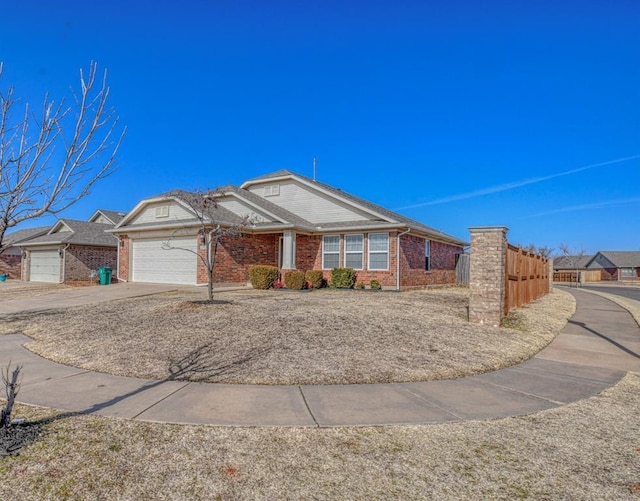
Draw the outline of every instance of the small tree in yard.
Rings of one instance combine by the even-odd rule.
[[[96,63],[91,63],[88,72],[80,72],[80,92],[74,94],[70,105],[62,98],[57,104],[45,94],[41,110],[36,112],[26,103],[22,105],[10,85],[7,90],[0,89],[0,255],[3,250],[3,242],[6,231],[24,221],[37,218],[47,214],[55,215],[70,207],[88,194],[95,183],[112,173],[116,167],[116,155],[127,128],[119,129],[119,119],[108,105],[109,89],[106,82],[106,70],[100,79]],[[0,78],[3,67],[0,61]]]
[[[220,242],[225,238],[236,236],[240,234],[244,228],[250,224],[251,220],[249,216],[239,217],[227,211],[222,211],[219,207],[216,199],[222,195],[218,190],[199,190],[192,192],[177,190],[167,194],[167,197],[178,199],[192,211],[197,221],[199,246],[204,252],[195,252],[207,271],[208,300],[213,303],[213,281],[216,256]],[[192,252],[192,250],[176,246],[172,242],[171,238],[163,243],[163,248],[167,250],[176,249]],[[228,216],[230,220],[221,220]]]
[[[7,402],[4,408],[0,412],[0,428],[10,427],[11,422],[11,416],[16,397],[19,391],[21,379],[20,374],[22,366],[18,365],[11,373],[10,368],[11,364],[9,363],[7,367],[2,372],[2,382],[4,386]]]
[[[580,271],[578,270],[578,266],[586,254],[586,250],[584,247],[579,250],[571,249],[567,244],[561,243],[559,247],[561,253],[560,256],[562,256],[570,269],[575,269],[576,273],[576,289],[579,285]]]

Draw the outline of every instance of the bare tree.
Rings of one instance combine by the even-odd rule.
[[[544,246],[537,246],[531,242],[528,246],[523,246],[523,249],[531,253],[537,254],[544,258],[550,258],[553,253],[554,249],[550,247]]]
[[[8,427],[11,422],[11,416],[16,397],[19,391],[21,380],[20,373],[22,369],[21,365],[16,366],[13,372],[10,371],[11,362],[10,361],[6,368],[2,370],[2,382],[5,388],[5,392],[7,400],[5,407],[0,412],[0,428]]]
[[[116,167],[116,156],[126,131],[126,126],[120,130],[119,119],[108,105],[110,90],[107,84],[107,71],[99,76],[96,62],[91,62],[88,72],[80,71],[80,93],[71,90],[73,100],[69,105],[63,97],[57,104],[45,94],[41,110],[35,112],[28,103],[22,105],[12,85],[5,90],[0,89],[0,254],[3,249],[3,241],[6,230],[28,220],[37,218],[46,214],[58,214],[73,205],[88,194],[95,183],[112,173]],[[0,62],[0,78],[4,66]]]
[[[239,217],[229,211],[219,208],[217,200],[222,194],[219,190],[198,190],[191,192],[176,190],[166,195],[178,199],[191,209],[196,219],[200,251],[195,252],[207,271],[208,300],[213,303],[213,288],[214,270],[218,248],[223,239],[239,235],[245,227],[251,223],[250,216]],[[192,250],[175,246],[171,238],[163,243],[163,249],[179,249],[184,251],[193,252]],[[173,234],[180,234],[179,230]]]
[[[574,249],[562,242],[559,246],[560,254],[569,269],[574,269],[576,273],[576,287],[579,287],[580,279],[580,270],[578,269],[581,262],[586,254],[586,249],[583,247],[579,249]]]

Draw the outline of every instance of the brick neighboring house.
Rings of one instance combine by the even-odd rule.
[[[0,254],[0,274],[6,275],[11,279],[21,279],[23,249],[18,245],[24,241],[43,235],[49,231],[50,227],[37,227],[20,230],[6,234],[3,240],[3,248]]]
[[[284,170],[247,181],[239,187],[229,186],[220,189],[214,224],[229,226],[250,215],[251,222],[239,236],[224,238],[218,249],[214,274],[214,283],[247,283],[249,267],[256,264],[274,265],[283,270],[323,270],[326,279],[334,267],[350,267],[357,271],[358,279],[367,283],[376,278],[386,288],[401,288],[454,283],[457,256],[464,252],[466,242],[333,187],[289,171]],[[206,271],[196,254],[201,252],[198,235],[199,221],[190,208],[177,197],[161,195],[143,200],[110,232],[118,236],[118,280],[125,281],[189,284],[206,284]]]
[[[601,280],[606,281],[627,281],[640,280],[640,251],[599,251],[591,258],[586,267],[589,270],[600,270],[601,274]]]
[[[58,283],[90,281],[99,267],[111,267],[115,270],[117,263],[117,238],[105,231],[113,228],[124,217],[124,213],[103,210],[99,210],[87,221],[68,219],[60,219],[43,234],[22,241],[17,244],[22,250],[21,276],[23,280]]]

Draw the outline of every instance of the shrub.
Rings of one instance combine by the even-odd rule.
[[[287,288],[293,290],[300,290],[304,289],[305,285],[305,273],[302,271],[291,270],[284,273],[284,282]]]
[[[268,289],[272,287],[274,283],[278,278],[279,272],[278,268],[274,266],[262,265],[257,265],[250,267],[249,272],[250,281],[254,289]]]
[[[373,290],[381,290],[382,288],[382,286],[378,280],[374,279],[370,281],[370,288]]]
[[[331,283],[332,287],[339,288],[353,288],[354,284],[356,280],[356,272],[351,268],[334,268],[331,273]]]
[[[357,281],[355,284],[355,288],[358,289],[365,289],[365,285],[363,281]]]
[[[310,284],[308,288],[322,288],[324,284],[323,272],[320,270],[308,270],[305,274],[305,280]]]

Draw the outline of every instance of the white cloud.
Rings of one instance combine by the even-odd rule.
[[[501,192],[507,191],[521,187],[542,182],[556,178],[570,175],[598,167],[639,159],[640,155],[631,156],[593,164],[545,176],[531,178],[498,185],[465,193],[450,196],[425,202],[404,206],[393,210],[401,210],[428,206],[441,204],[478,197]]]

